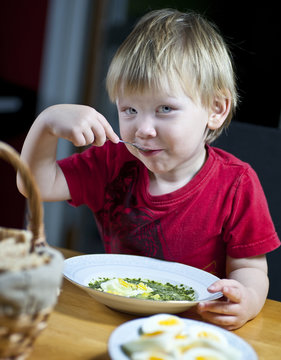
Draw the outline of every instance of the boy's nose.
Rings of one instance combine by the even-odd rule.
[[[148,117],[140,119],[137,130],[136,131],[136,136],[139,137],[155,137],[156,135],[156,131],[153,119],[147,118]]]

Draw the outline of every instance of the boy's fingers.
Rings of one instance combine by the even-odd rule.
[[[74,145],[75,146],[79,147],[84,146],[86,145],[86,141],[84,135],[81,133],[74,133],[73,136],[73,138],[68,138],[68,140],[72,142]]]
[[[236,280],[228,279],[222,279],[215,282],[208,287],[208,291],[212,293],[222,291],[224,287],[235,287],[237,285],[237,281]]]
[[[87,144],[92,144],[94,142],[95,138],[95,136],[93,132],[90,128],[83,130],[83,135],[85,139],[86,144],[89,145]]]
[[[112,128],[108,122],[100,115],[98,118],[99,121],[94,124],[91,129],[94,136],[94,141],[90,142],[94,145],[97,146],[103,146],[107,139],[109,139],[117,143],[119,142],[119,138],[118,137],[114,132]],[[102,119],[101,121],[99,120]]]
[[[224,314],[226,313],[225,304],[224,302],[214,301],[210,301],[206,302],[203,302],[198,304],[198,309],[199,313],[205,312],[216,313]]]
[[[118,136],[113,130],[112,128],[111,131],[106,132],[106,135],[108,139],[112,141],[112,142],[117,144],[118,142],[119,144],[119,140],[120,140]]]
[[[237,304],[233,303],[233,304],[223,301],[212,301],[204,303],[199,303],[198,306],[198,312],[201,313],[208,313],[224,315],[230,315],[234,316],[237,315],[237,311],[239,311],[238,306]]]
[[[204,320],[205,320],[216,325],[222,326],[224,328],[228,330],[231,330],[236,328],[237,318],[236,316],[229,315],[227,316],[209,312],[207,312],[202,316]]]
[[[117,143],[119,142],[119,138],[117,134],[114,131],[112,127],[102,114],[98,114],[98,119],[104,129],[106,137],[107,138],[112,141],[112,142]]]
[[[238,303],[241,301],[241,293],[239,289],[235,287],[231,287],[227,286],[222,289],[222,294],[223,292],[224,296],[228,298],[231,302]]]

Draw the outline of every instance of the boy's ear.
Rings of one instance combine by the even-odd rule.
[[[207,125],[210,130],[215,130],[220,128],[226,119],[229,113],[230,109],[231,103],[230,99],[226,98],[219,99],[215,98],[209,112],[209,118],[208,123]]]

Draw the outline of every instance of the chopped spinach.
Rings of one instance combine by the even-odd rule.
[[[121,279],[133,285],[138,285],[140,282],[154,290],[152,291],[137,295],[132,297],[140,299],[156,300],[161,301],[192,301],[196,300],[195,292],[193,288],[185,286],[184,284],[176,285],[169,283],[164,284],[153,280],[144,280],[140,278],[137,279],[125,278]],[[97,280],[88,284],[92,288],[96,290],[103,291],[101,284],[112,279],[109,278],[100,278]]]

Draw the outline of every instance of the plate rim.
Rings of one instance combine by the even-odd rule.
[[[87,258],[92,258],[97,257],[95,258],[102,257],[117,257],[138,258],[143,260],[144,259],[148,262],[158,262],[167,263],[171,265],[172,266],[179,266],[188,268],[198,272],[207,274],[210,277],[214,278],[214,280],[219,280],[219,277],[202,269],[197,268],[193,266],[174,261],[172,261],[161,259],[145,256],[129,254],[111,254],[113,253],[107,254],[103,254],[97,253],[99,254],[88,254],[73,256],[64,260],[64,263],[67,264],[75,259],[89,257]]]

